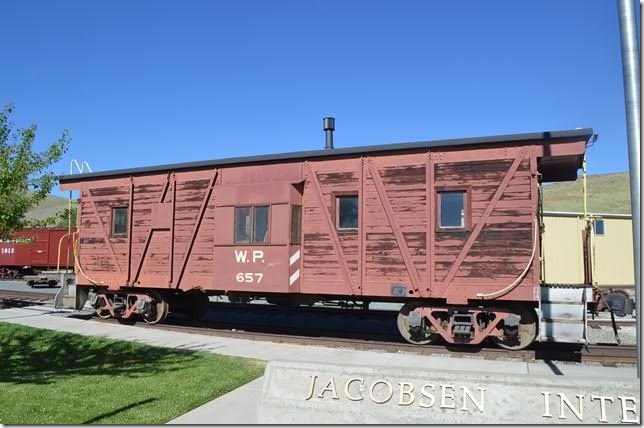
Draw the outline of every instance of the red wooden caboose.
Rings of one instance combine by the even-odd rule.
[[[94,304],[100,316],[128,317],[139,312],[147,322],[159,322],[167,316],[169,302],[179,297],[202,309],[207,295],[226,295],[237,303],[264,296],[269,302],[302,304],[328,300],[354,301],[363,304],[376,301],[403,302],[398,324],[402,335],[412,343],[427,343],[440,336],[451,342],[478,343],[489,335],[505,347],[516,349],[529,345],[536,338],[540,280],[539,183],[576,179],[592,129],[573,130],[324,150],[217,160],[66,176],[61,178],[61,190],[80,189],[79,218],[79,289],[99,292]]]

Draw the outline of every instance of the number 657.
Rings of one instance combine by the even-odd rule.
[[[241,273],[241,272],[236,274],[236,281],[239,283],[253,283],[255,282],[259,284],[262,281],[263,275],[262,273]]]

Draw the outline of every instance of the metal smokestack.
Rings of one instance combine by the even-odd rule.
[[[330,150],[334,149],[333,138],[333,132],[335,129],[335,118],[331,117],[324,117],[323,120],[323,128],[325,132],[325,150]]]

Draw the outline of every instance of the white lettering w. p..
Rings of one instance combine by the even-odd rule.
[[[235,250],[235,254],[236,262],[239,263],[245,263],[247,260],[247,251]]]

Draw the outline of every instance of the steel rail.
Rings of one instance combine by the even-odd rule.
[[[316,330],[316,336],[309,331],[309,335],[302,335],[298,329],[288,329],[289,333],[245,331],[244,327],[255,327],[254,325],[246,326],[240,323],[208,322],[191,322],[181,319],[169,319],[163,324],[152,325],[141,323],[136,324],[141,327],[192,334],[238,338],[249,340],[260,341],[364,350],[374,350],[390,352],[404,352],[421,355],[443,354],[482,357],[486,359],[518,359],[526,361],[543,361],[596,362],[606,364],[636,364],[636,347],[627,345],[583,345],[536,343],[532,349],[512,351],[494,347],[446,344],[440,345],[415,345],[396,341],[371,338],[367,339],[358,339],[350,337],[333,337],[334,330]],[[94,318],[97,322],[112,323],[119,323],[118,320]],[[224,324],[229,324],[229,328],[223,328]],[[347,332],[334,331],[343,334]]]
[[[509,351],[495,347],[452,344],[422,345],[415,345],[404,342],[402,338],[388,333],[350,331],[333,329],[313,329],[285,327],[228,321],[189,321],[180,317],[168,318],[164,324],[153,325],[127,320],[101,319],[92,315],[92,319],[98,322],[117,324],[122,323],[135,324],[139,327],[186,333],[247,339],[248,340],[366,350],[375,350],[389,352],[404,352],[421,355],[443,354],[454,355],[472,355],[489,359],[508,358],[529,361],[541,360],[552,361],[594,362],[605,364],[635,364],[637,360],[636,346],[627,345],[588,345],[584,347],[566,344],[537,343],[530,349],[518,351]],[[295,313],[322,312],[370,318],[375,316],[392,317],[393,313],[389,311],[369,311],[329,308],[288,308],[266,305],[256,305],[255,309],[283,314],[285,310]],[[54,294],[20,291],[0,290],[0,301],[7,306],[23,306],[27,304],[43,305],[53,300]],[[248,305],[222,304],[210,304],[213,309],[225,307],[231,309],[249,309]],[[602,324],[604,320],[592,320],[588,322]],[[263,327],[265,331],[253,331],[259,327]]]

